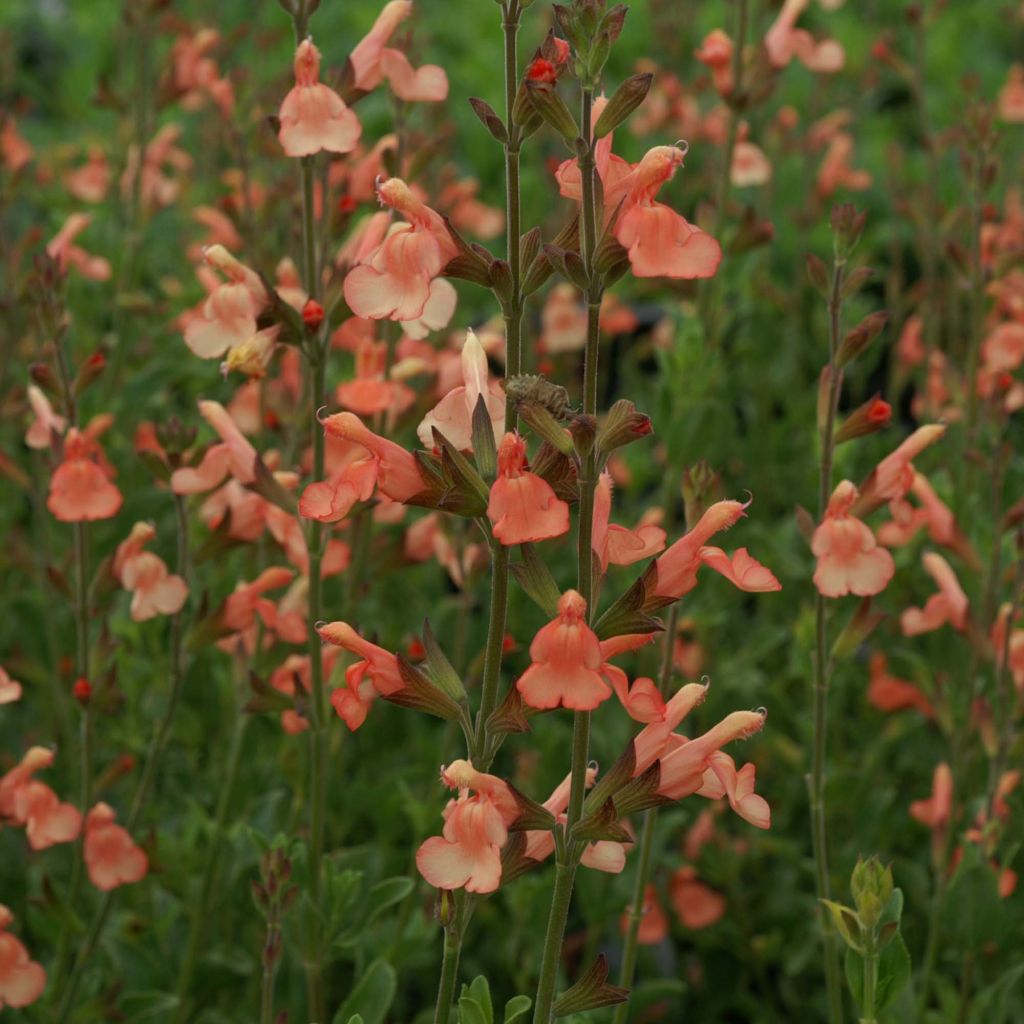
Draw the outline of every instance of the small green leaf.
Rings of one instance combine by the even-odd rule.
[[[402,901],[414,887],[414,880],[406,876],[397,876],[380,882],[373,886],[370,892],[369,901],[369,911],[365,924],[369,924],[388,908]]]
[[[897,933],[879,956],[875,1005],[873,1009],[863,1006],[864,959],[853,948],[847,951],[845,966],[848,983],[855,1000],[866,1016],[876,1016],[892,1002],[909,982],[911,975],[911,962],[909,953],[901,935]]]
[[[352,1018],[357,1015],[362,1018],[363,1024],[383,1024],[388,1010],[396,994],[397,984],[396,972],[390,964],[382,960],[375,960],[357,981],[354,987],[334,1017],[334,1024],[351,1023]]]
[[[512,1024],[525,1016],[529,1011],[532,1005],[532,1001],[528,996],[522,995],[518,995],[509,1000],[505,1006],[503,1024]]]
[[[477,1002],[468,996],[463,996],[459,1001],[458,1006],[459,1018],[459,1024],[492,1024],[491,1019]]]
[[[479,974],[468,986],[468,994],[484,1011],[488,1024],[493,1024],[493,1004],[489,988],[489,984],[486,977]]]

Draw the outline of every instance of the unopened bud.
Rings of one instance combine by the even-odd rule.
[[[593,132],[595,138],[600,138],[613,132],[645,100],[653,81],[653,73],[641,73],[631,76],[622,83],[605,106],[594,127]]]
[[[308,330],[315,331],[319,328],[323,321],[324,317],[324,309],[322,305],[314,299],[310,298],[306,302],[302,310],[302,318]]]
[[[842,367],[850,363],[865,350],[879,334],[888,322],[889,316],[888,311],[878,311],[867,316],[845,336],[839,347],[836,357],[837,364]]]
[[[863,404],[850,414],[836,432],[834,440],[837,445],[856,438],[872,434],[889,426],[892,418],[892,406],[877,395]]]
[[[618,448],[651,434],[653,429],[649,416],[637,411],[632,401],[621,399],[612,405],[598,433],[597,443],[601,453],[608,454]]]
[[[92,693],[92,689],[91,685],[86,678],[80,677],[74,683],[72,687],[72,693],[74,698],[80,705],[84,707],[89,703]]]

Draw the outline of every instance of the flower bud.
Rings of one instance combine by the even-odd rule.
[[[72,687],[72,694],[74,698],[83,708],[87,706],[91,698],[92,693],[92,689],[91,685],[86,678],[80,677],[74,683]]]
[[[878,311],[867,316],[845,336],[839,347],[836,357],[837,365],[843,367],[852,361],[866,349],[888,323],[889,315],[887,311]]]
[[[653,73],[640,73],[632,76],[624,81],[615,92],[603,110],[594,126],[593,133],[595,140],[608,135],[624,122],[629,115],[645,100],[653,81]]]
[[[618,448],[651,434],[653,428],[649,416],[638,411],[630,400],[622,399],[613,404],[598,432],[597,443],[602,454],[608,454]]]
[[[302,318],[308,330],[312,332],[317,330],[322,323],[325,315],[324,307],[314,299],[310,298],[306,302],[302,310]]]
[[[849,415],[836,432],[834,441],[837,445],[853,439],[871,434],[889,426],[892,418],[892,408],[890,404],[875,395]]]
[[[844,203],[834,207],[831,217],[831,224],[833,232],[835,253],[838,258],[844,259],[852,253],[860,239],[866,220],[866,213],[857,211],[852,203]]]
[[[861,924],[870,930],[874,930],[879,922],[883,911],[893,893],[893,881],[891,868],[883,866],[875,855],[867,860],[860,859],[855,867],[851,877],[851,891]]]

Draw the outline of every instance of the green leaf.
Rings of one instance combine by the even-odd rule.
[[[524,1017],[529,1011],[532,1005],[532,1001],[528,996],[522,995],[518,995],[509,1000],[505,1006],[504,1013],[503,1024],[514,1024],[514,1022]]]
[[[406,876],[397,876],[378,883],[371,889],[369,899],[369,911],[365,924],[369,924],[388,908],[402,901],[414,887],[414,880]]]
[[[1024,963],[1015,965],[1005,972],[991,985],[978,992],[974,998],[969,1019],[971,1024],[1003,1024],[1007,1020],[1009,996],[1024,974]]]
[[[484,1011],[488,1024],[493,1024],[493,1004],[489,988],[489,984],[486,977],[479,974],[468,986],[468,994]]]
[[[459,1018],[459,1024],[492,1024],[491,1017],[487,1015],[479,1003],[467,995],[460,998],[458,1005]]]
[[[1006,920],[1004,907],[998,893],[997,877],[989,865],[977,859],[971,864],[967,858],[977,858],[975,851],[970,849],[965,852],[964,860],[947,892],[943,913],[945,927],[969,949],[977,952],[985,943],[998,940],[1005,928]]]
[[[895,999],[909,982],[911,975],[911,963],[910,956],[901,934],[897,933],[879,956],[875,1004],[874,1009],[863,1006],[864,958],[852,949],[848,949],[845,964],[847,979],[852,995],[865,1016],[877,1015]]]
[[[359,1014],[356,1014],[349,1019],[348,1024],[365,1024],[363,1017]]]
[[[360,1016],[364,1024],[383,1024],[388,1010],[396,994],[397,982],[396,972],[390,964],[382,960],[375,960],[367,969],[359,979],[345,1001],[334,1016],[334,1024],[350,1024],[353,1017]]]

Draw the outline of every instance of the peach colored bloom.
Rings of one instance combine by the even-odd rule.
[[[507,786],[497,777],[478,772],[468,761],[457,761],[442,770],[441,777],[445,784],[458,790],[458,798],[449,802],[443,813],[445,823],[442,836],[429,838],[420,846],[416,856],[417,868],[430,885],[443,889],[465,888],[470,892],[490,893],[498,888],[501,878],[500,850],[508,838],[508,827],[519,815],[518,806]]]
[[[0,153],[5,164],[12,174],[16,174],[19,170],[32,160],[34,152],[33,148],[18,131],[14,118],[6,114],[0,121]]]
[[[147,874],[149,865],[147,856],[133,841],[127,830],[115,823],[116,815],[112,808],[104,802],[98,802],[88,813],[85,820],[84,843],[83,854],[90,880],[100,891],[109,891],[122,885],[138,882]]]
[[[987,371],[994,373],[1006,372],[1011,373],[1017,370],[1024,362],[1024,320],[1018,322],[1008,321],[997,324],[988,334],[982,344],[981,353]]]
[[[74,197],[84,202],[95,203],[102,202],[109,188],[111,177],[111,171],[104,152],[97,148],[91,148],[86,163],[66,174],[64,181],[69,193]]]
[[[155,537],[155,531],[151,524],[140,522],[135,524],[128,538],[119,545],[115,553],[112,571],[124,588],[132,592],[131,615],[134,621],[145,621],[160,614],[174,614],[180,610],[188,596],[187,584],[180,576],[170,574],[165,563],[157,556],[142,549]]]
[[[997,102],[999,117],[1004,121],[1010,123],[1024,123],[1024,65],[1015,62],[1009,69],[1006,81],[1000,90]]]
[[[770,808],[766,800],[755,792],[756,766],[750,762],[737,771],[733,757],[719,750],[709,758],[709,770],[715,778],[715,794],[714,798],[718,798],[717,791],[720,787],[735,813],[757,828],[766,829],[770,828],[771,820]],[[711,781],[705,776],[705,787]]]
[[[411,102],[441,102],[448,96],[448,81],[444,70],[436,65],[425,65],[415,70],[404,54],[395,48],[388,48],[386,44],[399,25],[412,12],[412,0],[391,0],[384,7],[370,31],[356,46],[349,57],[355,78],[353,87],[362,91],[372,90],[384,79],[388,80],[395,95],[400,99]]]
[[[724,896],[700,882],[693,867],[685,866],[675,870],[670,883],[670,901],[682,925],[689,930],[698,930],[712,926],[724,916],[726,909],[726,901]]]
[[[576,710],[592,710],[613,694],[604,676],[605,665],[598,639],[586,622],[586,602],[575,590],[568,590],[559,599],[557,617],[539,630],[530,646],[531,664],[518,680],[516,686],[526,703],[541,710],[562,706]]]
[[[17,702],[21,699],[23,690],[21,683],[11,678],[4,668],[0,665],[0,705]]]
[[[241,484],[252,484],[255,480],[259,455],[242,433],[226,409],[218,403],[211,400],[199,400],[198,405],[200,413],[221,438],[221,443],[213,445],[208,449],[197,467],[183,467],[172,473],[171,484],[174,493],[182,495],[187,494],[202,493],[213,489],[229,474]]]
[[[357,502],[370,500],[378,480],[378,462],[372,456],[347,462],[343,469],[328,480],[311,483],[304,491],[299,504],[299,513],[302,517],[329,523],[339,522],[345,518]]]
[[[847,479],[837,485],[829,501],[825,516],[814,532],[811,547],[818,561],[813,580],[820,593],[827,597],[839,597],[851,593],[861,596],[875,595],[885,589],[895,572],[895,564],[890,553],[878,545],[874,535],[868,526],[850,513],[858,497],[857,488]]]
[[[963,539],[956,525],[952,512],[936,493],[924,476],[915,471],[911,491],[921,503],[920,507],[914,507],[904,499],[897,499],[891,502],[889,507],[893,517],[893,521],[882,524],[877,531],[878,540],[885,545],[892,547],[905,545],[911,541],[921,527],[925,527],[933,542],[949,547],[963,545]]]
[[[54,411],[50,402],[42,390],[35,385],[28,385],[27,396],[34,415],[34,419],[25,435],[25,442],[28,447],[39,450],[53,447],[55,440],[63,436],[67,423],[66,419]]]
[[[277,609],[273,602],[265,596],[268,592],[288,585],[294,577],[293,571],[284,567],[278,566],[264,569],[256,579],[250,582],[239,581],[232,592],[225,601],[223,613],[223,623],[225,628],[233,632],[242,632],[253,626],[258,615],[267,628],[274,628],[277,616]]]
[[[923,338],[923,321],[919,315],[913,314],[907,318],[895,346],[895,352],[902,369],[908,370],[922,364],[927,356]]]
[[[446,185],[439,197],[439,202],[442,208],[447,210],[450,221],[457,230],[469,232],[481,239],[487,240],[497,237],[504,231],[505,221],[505,211],[486,205],[478,199],[480,184],[475,178],[464,178]]]
[[[405,182],[396,177],[379,184],[377,191],[381,202],[405,216],[409,223],[393,224],[379,246],[360,260],[346,276],[343,287],[345,298],[353,312],[362,318],[416,321],[425,316],[429,319],[436,306],[447,306],[454,294],[451,284],[439,277],[447,263],[457,255],[457,249],[441,217],[417,198]]]
[[[319,627],[318,632],[322,640],[355,654],[362,659],[346,669],[344,685],[332,690],[331,701],[337,713],[353,731],[363,724],[370,705],[378,694],[388,696],[404,688],[396,655],[364,639],[346,622],[336,621]]]
[[[689,740],[674,734],[669,739],[669,750],[660,757],[661,770],[658,793],[670,800],[679,800],[698,792],[705,784],[704,776],[710,764],[710,757],[726,744],[758,732],[763,726],[766,716],[763,711],[737,711],[729,714],[721,721],[699,737]]]
[[[384,413],[396,418],[412,405],[416,398],[415,392],[401,381],[386,379],[387,345],[364,338],[357,346],[355,364],[355,377],[338,385],[335,394],[337,400],[343,407],[363,416],[371,416]]]
[[[592,547],[600,562],[602,572],[606,571],[609,564],[628,565],[652,556],[664,549],[666,537],[665,530],[655,525],[641,525],[635,531],[609,522],[612,499],[613,485],[610,473],[604,471],[600,476],[595,494]]]
[[[696,59],[710,69],[715,88],[721,96],[728,96],[732,91],[734,85],[732,75],[733,44],[731,38],[721,29],[714,29],[704,39],[699,49],[694,52]]]
[[[892,712],[910,709],[916,709],[927,718],[933,718],[935,713],[930,702],[926,696],[914,683],[892,675],[888,672],[886,655],[881,652],[876,652],[871,655],[869,663],[869,683],[867,691],[867,699],[875,707],[884,712]]]
[[[586,307],[580,302],[578,290],[568,282],[558,282],[548,293],[541,312],[541,326],[540,349],[549,355],[582,350],[586,345],[587,317]]]
[[[492,525],[495,538],[506,546],[543,540],[562,535],[569,530],[569,509],[567,504],[557,497],[549,483],[526,469],[526,443],[518,433],[510,432],[505,435],[499,446],[497,455],[498,475],[491,487],[487,513]]]
[[[1024,694],[1024,630],[1010,623],[1011,608],[1010,604],[1004,604],[1000,609],[991,631],[991,640],[997,667],[1002,667],[1008,653],[1009,669],[1016,688]],[[1011,633],[1007,639],[1007,629]]]
[[[44,783],[30,779],[16,788],[13,795],[13,821],[26,827],[26,836],[31,849],[38,851],[56,844],[70,842],[77,838],[81,828],[81,814],[73,804],[61,802],[55,792]]]
[[[943,424],[930,424],[917,429],[877,465],[860,489],[860,495],[850,513],[862,518],[884,503],[904,497],[913,487],[915,471],[912,462],[923,450],[940,439],[947,429]]]
[[[280,127],[278,137],[284,151],[289,157],[304,157],[323,151],[345,154],[353,150],[359,139],[362,127],[356,115],[333,89],[319,82],[320,66],[320,53],[310,39],[305,39],[297,47],[294,59],[295,86],[289,91],[279,110]]]
[[[938,861],[945,843],[945,837],[951,820],[953,804],[954,780],[948,763],[942,762],[934,770],[931,795],[927,798],[915,801],[910,805],[909,812],[914,819],[932,830],[933,855]]]
[[[965,631],[967,624],[968,600],[952,568],[946,560],[933,551],[922,554],[922,564],[939,588],[938,592],[929,597],[923,608],[909,607],[901,615],[901,630],[906,637],[933,631],[948,623],[956,630]]]
[[[35,773],[48,767],[53,763],[55,755],[52,750],[39,746],[33,746],[26,751],[19,763],[0,777],[0,818],[15,819],[15,800],[18,790],[32,779]]]
[[[473,331],[469,329],[462,347],[461,362],[463,384],[450,390],[422,420],[417,431],[420,442],[428,449],[434,448],[433,428],[437,429],[454,448],[464,451],[472,451],[472,418],[479,398],[483,397],[496,443],[504,428],[505,412],[505,392],[497,381],[488,381],[488,367],[486,353]]]
[[[767,568],[750,556],[746,549],[740,549],[730,558],[722,549],[706,546],[706,541],[715,534],[730,527],[742,517],[749,502],[745,504],[734,500],[717,502],[707,509],[693,528],[664,552],[653,564],[653,588],[647,588],[657,598],[677,599],[692,590],[697,584],[697,572],[703,564],[722,574],[740,589],[756,592],[780,591],[781,585]]]
[[[660,902],[656,886],[648,884],[645,889],[640,921],[636,940],[642,945],[658,945],[668,936],[669,926],[668,919]],[[629,906],[620,918],[620,929],[623,935],[628,934],[633,907]]]
[[[51,476],[47,507],[57,519],[66,522],[98,521],[115,516],[123,501],[120,491],[110,479],[110,471],[97,442],[87,433],[71,427],[64,440],[63,460]]]
[[[83,213],[74,213],[69,216],[60,230],[46,246],[47,255],[56,261],[63,272],[72,267],[89,280],[103,281],[108,280],[112,274],[109,262],[106,258],[92,255],[74,243],[75,238],[91,223],[91,216]]]
[[[785,67],[795,57],[811,71],[823,73],[833,73],[841,70],[845,62],[845,53],[842,46],[834,40],[815,41],[807,30],[795,28],[796,22],[808,5],[809,0],[786,0],[764,39],[764,44],[770,60],[775,67]]]
[[[372,455],[377,465],[377,487],[380,492],[394,501],[404,503],[424,490],[425,484],[414,456],[401,446],[370,431],[357,416],[347,411],[326,417],[322,422],[327,435],[359,444]]]
[[[760,186],[768,183],[772,177],[772,165],[762,148],[746,139],[738,140],[734,149],[732,163],[730,169],[730,180],[732,185],[738,188]]]
[[[26,948],[19,939],[7,931],[14,918],[7,906],[0,904],[0,1010],[6,1007],[17,1009],[27,1006],[38,1000],[43,993],[47,979],[46,972],[40,964],[32,960]]]
[[[854,137],[847,132],[837,132],[830,141],[822,163],[818,171],[816,186],[818,195],[823,198],[827,198],[841,188],[857,191],[862,191],[870,187],[873,178],[868,171],[854,169],[850,163],[854,150]]]

